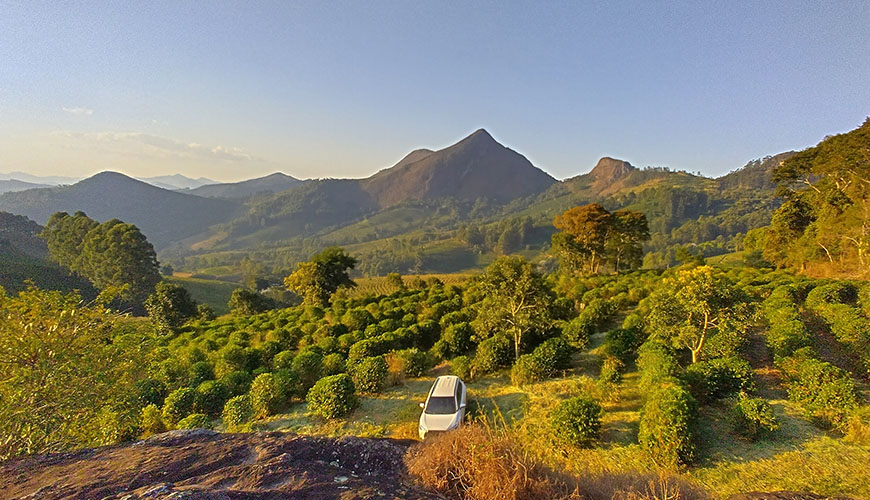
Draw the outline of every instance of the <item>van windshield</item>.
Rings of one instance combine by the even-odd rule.
[[[425,413],[439,415],[452,414],[456,413],[455,397],[430,397],[425,409]]]

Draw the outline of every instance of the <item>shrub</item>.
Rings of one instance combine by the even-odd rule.
[[[382,341],[375,339],[364,339],[352,345],[349,350],[348,357],[348,363],[352,364],[362,359],[380,355],[385,353],[385,347]]]
[[[451,354],[451,349],[449,343],[442,339],[437,341],[432,347],[429,351],[429,353],[434,359],[439,360],[447,359]]]
[[[674,383],[669,383],[659,387],[649,396],[641,411],[638,439],[641,448],[660,466],[673,468],[690,463],[694,457],[695,424],[697,416],[697,405],[691,394],[682,387]]]
[[[162,418],[161,410],[154,404],[149,404],[142,410],[141,425],[143,431],[142,438],[161,433],[167,430]]]
[[[230,396],[229,391],[225,385],[218,381],[210,380],[200,384],[196,389],[196,399],[194,405],[194,411],[198,413],[203,413],[210,416],[219,416],[226,401]]]
[[[234,371],[220,378],[220,382],[227,388],[229,397],[239,396],[247,393],[250,389],[252,378],[249,372],[243,371]]]
[[[164,403],[163,410],[163,419],[169,426],[173,426],[180,420],[193,412],[194,406],[196,399],[196,391],[192,388],[184,387],[174,391],[168,395]]]
[[[280,352],[275,355],[272,361],[272,366],[274,370],[287,369],[291,368],[295,355],[292,351],[286,350]]]
[[[622,371],[624,368],[624,364],[618,357],[612,356],[606,356],[603,361],[599,377],[599,380],[604,383],[613,384],[619,383],[622,379]]]
[[[509,365],[513,359],[513,351],[512,340],[503,335],[496,335],[481,342],[478,347],[474,358],[473,369],[474,376],[492,372],[498,369]]]
[[[199,361],[190,366],[188,383],[191,387],[195,387],[208,380],[213,380],[215,377],[214,371],[211,364],[206,361]]]
[[[791,400],[797,402],[808,416],[824,426],[842,427],[850,413],[858,407],[858,398],[853,380],[845,371],[829,363],[809,357],[800,357],[800,350],[795,357],[782,365],[788,377],[787,390]]]
[[[273,374],[269,373],[264,373],[257,376],[252,383],[250,391],[250,398],[255,417],[260,418],[278,413],[286,400],[282,397],[282,392],[277,383]]]
[[[142,406],[153,405],[162,406],[164,402],[167,393],[165,384],[159,380],[150,378],[138,381],[136,384],[137,403]]]
[[[694,397],[702,403],[725,397],[740,392],[752,392],[755,388],[753,372],[748,362],[740,358],[734,357],[727,358],[717,358],[692,364],[686,369],[685,377]]]
[[[377,393],[381,391],[385,385],[388,373],[388,364],[383,356],[374,356],[363,359],[354,365],[350,367],[349,372],[356,389],[363,393]]]
[[[595,323],[587,317],[581,314],[564,325],[562,331],[562,336],[573,346],[578,349],[584,349],[588,346],[589,338],[595,331]]]
[[[294,359],[292,363],[292,370],[298,375],[303,392],[307,392],[321,376],[322,366],[322,355],[314,350],[306,348],[299,352]]]
[[[453,324],[449,324],[445,329],[441,337],[448,345],[450,349],[450,353],[456,355],[462,354],[468,351],[472,346],[471,339],[474,331],[469,323],[464,322]],[[450,313],[453,314],[462,314],[460,313]]]
[[[656,385],[679,375],[682,371],[672,350],[663,344],[651,341],[646,341],[638,350],[637,366],[641,374],[639,384],[640,388],[643,393],[647,393],[654,389]]]
[[[227,430],[233,431],[240,430],[254,418],[254,412],[250,396],[246,394],[233,397],[228,400],[223,409],[222,416],[223,423]]]
[[[346,374],[340,374],[321,378],[308,393],[306,399],[309,411],[316,415],[328,419],[336,418],[346,415],[358,405],[358,401],[354,393],[356,389],[353,380]]]
[[[533,353],[539,360],[541,364],[544,368],[548,377],[552,376],[558,371],[570,368],[571,357],[572,349],[562,337],[556,337],[546,340],[535,349]]]
[[[863,406],[854,412],[848,419],[845,425],[844,432],[845,432],[847,441],[861,445],[870,445],[870,406]]]
[[[179,421],[176,427],[179,429],[195,429],[200,428],[207,429],[211,429],[212,427],[210,418],[206,415],[201,413],[194,413]]]
[[[751,439],[755,439],[778,429],[779,425],[770,405],[765,399],[748,397],[745,393],[740,393],[734,405],[733,412],[735,427],[738,432]]]
[[[511,381],[515,386],[520,386],[544,380],[548,377],[548,371],[542,362],[539,356],[532,354],[524,354],[519,357],[516,362],[511,371]]]
[[[557,439],[567,444],[578,446],[587,446],[599,438],[603,411],[599,403],[588,396],[579,396],[562,401],[550,416],[550,427]]]
[[[816,309],[828,304],[836,304],[855,303],[858,297],[858,292],[855,286],[852,284],[841,282],[836,282],[814,287],[807,295],[806,302],[806,306],[811,309]]]
[[[416,348],[394,351],[393,355],[396,361],[396,367],[400,375],[406,377],[419,377],[423,375],[428,368],[428,356],[423,352]]]
[[[639,336],[636,330],[620,328],[609,330],[606,334],[603,349],[606,354],[616,357],[625,364],[633,362],[635,360],[639,346]]]
[[[346,369],[346,361],[342,355],[337,353],[332,353],[323,357],[322,362],[322,374],[326,376],[338,374],[344,372]]]
[[[450,361],[450,373],[466,381],[471,379],[471,370],[472,360],[467,356],[458,356]]]

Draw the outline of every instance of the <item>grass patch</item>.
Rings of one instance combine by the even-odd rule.
[[[196,278],[172,276],[165,278],[171,282],[183,286],[198,303],[207,304],[219,315],[227,314],[229,310],[227,305],[233,290],[240,287],[237,283],[215,280],[209,280]]]

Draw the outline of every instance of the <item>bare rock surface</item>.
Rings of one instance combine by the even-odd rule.
[[[0,464],[0,499],[193,499],[197,500],[288,499],[441,498],[437,495],[416,488],[407,480],[402,460],[405,451],[412,442],[383,439],[309,437],[286,433],[223,434],[205,430],[190,430],[164,433],[136,443],[63,453],[25,457]]]

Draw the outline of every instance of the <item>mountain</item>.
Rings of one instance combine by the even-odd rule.
[[[36,184],[53,185],[71,184],[81,180],[81,178],[61,176],[39,176],[26,173],[25,172],[15,171],[16,172],[0,173],[0,180],[17,180]]]
[[[487,131],[480,129],[454,145],[438,151],[419,150],[412,152],[395,165],[361,181],[362,188],[369,193],[385,208],[406,201],[445,198],[472,200],[483,198],[503,202],[522,197],[538,194],[558,181],[533,165],[522,155],[498,143]]]
[[[26,182],[12,179],[10,180],[0,180],[0,193],[21,191],[36,188],[51,187],[47,184],[41,184]]]
[[[190,190],[190,193],[204,197],[238,199],[248,198],[256,194],[267,193],[278,193],[292,188],[303,182],[305,182],[280,172],[277,172],[267,176],[234,183],[217,183],[201,186]]]
[[[240,207],[232,201],[203,198],[189,194],[162,189],[115,172],[103,172],[70,186],[36,189],[0,195],[0,210],[25,216],[43,224],[51,214],[60,211],[70,212],[82,211],[99,221],[115,218],[137,225],[157,250],[175,241],[203,232],[211,225],[230,219]]]
[[[179,174],[159,176],[138,179],[142,181],[164,189],[174,190],[183,189],[192,189],[209,184],[214,184],[216,181],[203,177],[195,179]]]

